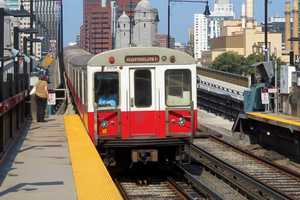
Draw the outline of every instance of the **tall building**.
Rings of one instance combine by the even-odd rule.
[[[215,38],[220,36],[220,23],[224,20],[233,19],[235,16],[233,6],[233,4],[231,0],[215,0],[214,2],[213,11],[210,17],[209,18],[209,38]]]
[[[111,0],[83,0],[83,25],[81,29],[81,34],[80,39],[81,47],[94,54],[100,53],[108,50],[112,49],[112,25],[111,4]]]
[[[207,51],[208,49],[208,21],[207,17],[203,14],[195,14],[194,17],[194,55],[196,60],[197,60],[201,59],[202,53],[203,51]]]
[[[43,52],[47,52],[51,51],[56,54],[56,45],[58,45],[58,42],[57,42],[59,34],[59,30],[58,28],[60,24],[60,16],[61,2],[57,1],[33,1],[34,3],[35,25],[35,27],[38,31],[37,37],[42,38],[43,38],[42,46],[42,50]],[[29,3],[28,1],[25,2]]]

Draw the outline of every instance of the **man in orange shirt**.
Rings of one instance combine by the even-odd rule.
[[[47,76],[41,76],[39,81],[38,81],[36,85],[36,89],[35,96],[36,94],[35,100],[36,98],[37,112],[37,122],[45,122],[44,118],[45,116],[45,110],[47,105],[48,93],[48,82],[47,84],[48,79]]]

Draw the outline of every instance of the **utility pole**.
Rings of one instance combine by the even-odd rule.
[[[132,44],[132,40],[133,36],[132,37],[133,33],[133,24],[132,26],[133,20],[132,21],[133,17],[133,4],[132,0],[130,0],[129,3],[129,17],[130,21],[129,24],[130,22],[129,30],[130,28],[129,32],[130,30],[129,37],[129,45],[131,48]]]
[[[33,69],[33,61],[31,57],[33,54],[33,33],[31,33],[30,36],[30,56],[31,54],[30,59],[30,67],[29,76]],[[30,29],[33,29],[34,21],[33,5],[33,0],[30,0]]]
[[[16,86],[15,90],[16,88],[16,93],[20,92],[19,91],[19,84],[17,84],[17,81],[16,81],[18,77],[19,71],[19,58],[17,54],[17,60],[14,61],[14,78],[16,82],[15,81]],[[13,38],[14,40],[13,45],[15,50],[19,51],[19,27],[14,27],[13,34],[14,32],[14,38]]]
[[[0,10],[0,60],[1,64],[0,73],[0,102],[4,100],[3,89],[3,77],[4,59],[4,27],[4,17],[5,15],[4,6],[1,5]]]
[[[171,12],[170,7],[170,0],[168,0],[168,37],[167,35],[168,39],[168,42],[167,47],[170,48],[170,10]]]

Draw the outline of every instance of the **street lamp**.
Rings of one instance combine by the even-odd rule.
[[[206,4],[204,13],[203,14],[207,17],[211,14],[210,11],[209,7],[208,0],[168,0],[168,37],[167,35],[168,41],[168,48],[170,48],[170,41],[171,37],[170,39],[171,23],[170,25],[171,18],[170,14],[171,10],[171,2],[180,3],[197,3]]]
[[[269,58],[268,45],[268,0],[265,0],[264,4],[265,8],[265,26],[264,30],[265,28],[265,34],[264,32],[265,38],[265,61],[268,62],[269,62]]]

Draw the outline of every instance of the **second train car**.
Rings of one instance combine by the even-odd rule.
[[[130,160],[130,162],[153,162],[180,159],[185,145],[191,142],[197,129],[197,118],[196,65],[194,59],[185,53],[171,49],[154,47],[148,48],[129,48],[113,50],[96,55],[92,55],[78,47],[74,46],[65,48],[65,66],[67,82],[78,111],[86,127],[91,138],[105,157],[109,165],[118,160]]]

